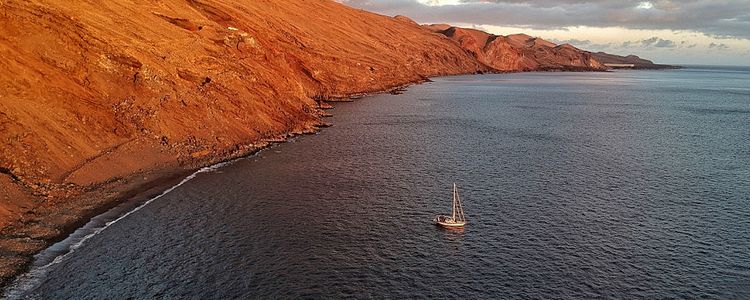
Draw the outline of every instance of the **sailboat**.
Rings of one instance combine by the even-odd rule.
[[[452,213],[451,216],[439,215],[435,217],[434,221],[436,225],[441,226],[447,228],[459,228],[463,227],[467,224],[462,207],[460,198],[456,184],[454,182],[453,187]]]

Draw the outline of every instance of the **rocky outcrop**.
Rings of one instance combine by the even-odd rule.
[[[506,36],[490,34],[479,30],[455,27],[443,24],[424,26],[432,31],[446,36],[455,41],[463,48],[470,52],[481,62],[499,71],[551,71],[555,70],[570,71],[601,71],[609,69],[594,58],[591,53],[579,49],[569,44],[557,45],[543,39],[522,34],[515,34]]]
[[[622,56],[600,52],[592,53],[592,56],[599,61],[604,64],[614,68],[648,69],[671,69],[680,68],[677,66],[668,65],[660,64],[656,64],[649,60],[641,58],[635,55]]]

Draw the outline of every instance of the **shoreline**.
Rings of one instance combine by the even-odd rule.
[[[161,178],[148,183],[152,187],[141,190],[133,190],[134,195],[128,198],[122,198],[120,203],[114,203],[107,208],[102,207],[102,211],[92,217],[85,223],[75,228],[66,236],[50,245],[34,255],[34,259],[23,272],[7,282],[0,293],[1,297],[20,298],[22,293],[39,284],[39,280],[43,278],[49,267],[61,262],[60,258],[64,258],[81,246],[89,239],[94,237],[112,225],[145,207],[195,178],[200,174],[214,171],[236,161],[252,157],[265,150],[273,147],[282,142],[274,142],[247,155],[230,159],[189,171]]]
[[[66,230],[67,234],[56,240],[51,240],[49,245],[33,255],[33,259],[15,276],[6,281],[0,294],[4,297],[20,297],[20,295],[13,295],[12,291],[23,290],[23,284],[31,280],[38,279],[33,272],[40,269],[45,272],[47,267],[55,263],[55,259],[67,255],[85,241],[110,225],[114,221],[129,214],[153,199],[165,194],[171,189],[180,185],[180,182],[185,180],[187,173],[177,173],[171,176],[166,176],[147,183],[149,187],[129,190],[129,196],[118,198],[94,211],[95,214],[85,221],[72,223]]]
[[[87,223],[124,203],[153,197],[201,168],[250,155],[296,136],[315,133],[330,125],[323,118],[333,116],[327,111],[333,102],[350,101],[378,93],[402,93],[405,87],[442,76],[492,73],[608,71],[581,49],[560,45],[526,35],[515,35],[517,42],[497,45],[511,48],[508,58],[492,54],[495,68],[474,50],[451,36],[436,32],[403,16],[391,17],[356,9],[334,1],[292,1],[280,3],[179,1],[155,8],[147,3],[95,4],[53,0],[45,4],[21,2],[7,5],[2,33],[18,38],[0,40],[0,48],[9,50],[6,76],[0,79],[6,92],[2,106],[0,127],[5,140],[0,161],[0,289],[32,266],[36,254],[65,239]],[[29,37],[18,32],[39,32]],[[321,18],[338,22],[319,22]]]
[[[375,91],[360,92],[347,95],[329,95],[324,98],[315,99],[320,103],[319,113],[320,122],[303,130],[276,134],[275,137],[247,143],[241,149],[227,153],[219,153],[215,156],[208,155],[186,163],[174,162],[170,165],[160,166],[122,178],[113,178],[105,183],[94,185],[73,199],[69,205],[85,203],[89,207],[65,216],[73,219],[58,226],[52,225],[55,231],[43,233],[35,238],[14,233],[13,229],[19,228],[31,231],[22,219],[11,223],[0,230],[0,289],[4,293],[11,283],[31,270],[36,260],[36,256],[69,237],[75,232],[88,224],[95,218],[108,212],[126,203],[145,202],[159,195],[181,181],[204,168],[238,159],[250,157],[268,148],[299,136],[318,133],[322,129],[333,125],[321,120],[332,115],[323,111],[334,107],[330,103],[351,102],[370,96],[387,93],[399,94],[410,86],[433,81],[428,76],[422,78]],[[529,71],[503,72],[499,71],[487,72],[476,72],[453,74],[438,74],[432,78],[473,75],[542,72],[608,72],[593,70],[535,70]],[[99,198],[99,202],[89,203],[85,198]],[[45,219],[58,219],[60,215],[48,215]],[[57,222],[48,220],[47,227]],[[28,213],[35,214],[32,208]]]
[[[0,232],[0,291],[4,294],[9,286],[33,268],[39,254],[70,237],[74,233],[88,224],[95,218],[109,212],[126,203],[144,203],[173,187],[181,181],[204,168],[250,157],[274,145],[288,142],[292,138],[317,133],[322,129],[333,125],[321,120],[332,115],[323,111],[334,108],[330,103],[351,102],[369,96],[403,90],[412,85],[431,81],[428,77],[375,91],[361,92],[348,95],[334,95],[320,100],[319,115],[320,122],[303,130],[276,134],[274,137],[247,143],[242,149],[228,153],[216,153],[219,155],[202,157],[195,161],[182,164],[177,161],[167,166],[157,166],[152,169],[133,174],[125,178],[112,178],[107,182],[88,187],[86,191],[73,198],[68,205],[84,203],[88,208],[64,216],[56,215],[43,216],[42,220],[28,224],[25,216],[6,225]],[[34,231],[34,226],[44,222],[46,229],[51,226],[54,231],[40,230],[45,232],[28,234],[18,233]],[[461,74],[441,74],[436,77],[468,75],[475,73],[463,73]],[[90,203],[87,198],[99,198],[95,203]],[[25,214],[36,215],[36,210],[32,209]],[[53,224],[60,222],[59,218],[69,218],[58,225]],[[65,207],[60,210],[70,210]]]

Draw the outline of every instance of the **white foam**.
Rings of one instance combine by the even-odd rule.
[[[239,159],[235,159],[199,169],[185,178],[177,184],[164,191],[160,194],[148,200],[131,210],[113,220],[102,223],[102,219],[106,219],[114,214],[119,214],[122,206],[115,207],[111,210],[93,218],[89,222],[62,241],[56,243],[34,256],[34,262],[30,270],[26,273],[16,278],[4,291],[2,297],[4,299],[30,299],[26,294],[39,286],[50,268],[65,260],[69,255],[73,253],[87,241],[121,220],[140,210],[186,183],[195,178],[198,174],[202,173],[211,172],[234,162]]]

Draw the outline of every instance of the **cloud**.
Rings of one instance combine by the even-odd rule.
[[[679,47],[688,48],[688,49],[693,48],[694,48],[698,45],[695,43],[690,44],[688,41],[684,41],[684,40],[680,42]]]
[[[557,44],[570,44],[579,47],[584,46],[588,46],[594,44],[589,40],[569,39],[565,40],[551,39],[549,40]]]
[[[626,41],[621,44],[620,47],[625,48],[641,47],[646,48],[673,48],[678,47],[678,44],[671,40],[665,39],[658,37],[650,37],[652,38],[645,39],[638,41]],[[679,44],[681,45],[685,43],[685,40]]]
[[[592,51],[603,51],[611,48],[614,46],[610,43],[595,43],[589,40],[569,39],[548,39],[552,42],[559,44],[570,44],[576,47]]]
[[[719,44],[713,42],[709,44],[709,49],[721,50],[725,50],[729,49],[729,46],[723,43],[719,43]]]
[[[535,0],[359,0],[339,0],[348,5],[390,15],[402,14],[412,17],[419,22],[428,23],[441,22],[526,27],[537,29],[549,29],[576,26],[605,27],[622,27],[632,29],[659,29],[695,31],[718,37],[750,39],[750,0],[727,0],[719,1],[697,0],[654,0],[650,1],[626,0]],[[425,4],[430,1],[430,5]]]
[[[672,40],[668,40],[659,38],[658,37],[655,37],[642,41],[643,44],[647,46],[651,46],[659,48],[673,48],[677,46]]]
[[[653,37],[648,39],[646,39],[639,42],[644,46],[651,46],[658,42],[660,39],[657,37]]]
[[[480,25],[478,25],[474,24],[473,26],[472,24],[472,28],[478,30],[486,32],[488,32],[490,31],[486,28]]]

